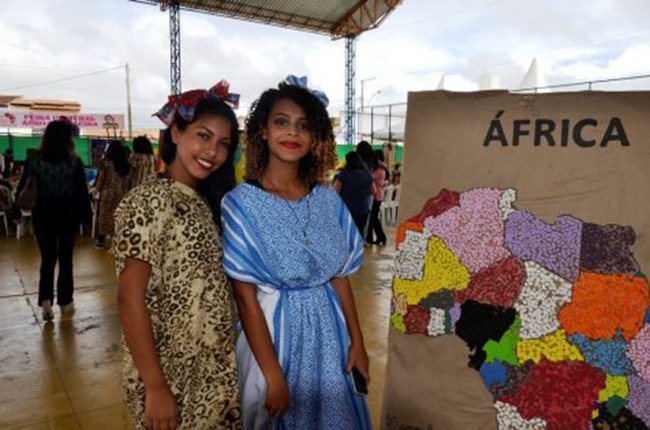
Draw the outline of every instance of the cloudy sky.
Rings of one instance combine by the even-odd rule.
[[[489,80],[506,89],[519,88],[532,60],[536,58],[543,83],[551,85],[650,74],[650,3],[646,0],[406,0],[376,29],[362,35],[357,42],[357,82],[364,80],[365,105],[406,102],[407,92],[437,88],[444,75],[444,89],[472,92]],[[169,38],[168,15],[155,7],[124,0],[22,0],[1,2],[0,11],[0,94],[20,95],[31,98],[52,98],[81,101],[83,113],[126,113],[125,62],[130,64],[134,128],[159,126],[150,116],[165,100],[169,90]],[[182,89],[205,88],[226,77],[235,91],[242,93],[241,116],[260,92],[281,80],[286,74],[308,75],[311,86],[326,91],[331,101],[330,112],[337,116],[343,108],[345,46],[342,40],[332,41],[328,37],[201,14],[181,12]],[[650,78],[593,87],[593,88],[650,90]]]

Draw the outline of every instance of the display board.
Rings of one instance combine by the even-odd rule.
[[[650,92],[613,93],[583,92],[543,94],[512,94],[501,91],[458,93],[435,91],[409,94],[398,234],[382,427],[388,429],[569,429],[610,428],[646,428],[650,426],[650,296],[646,274],[650,269],[650,122]]]

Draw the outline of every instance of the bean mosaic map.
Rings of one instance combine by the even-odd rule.
[[[493,397],[499,429],[650,429],[650,293],[648,281],[630,249],[637,237],[632,227],[594,224],[568,215],[561,215],[550,225],[530,213],[517,209],[515,189],[477,188],[462,193],[444,190],[426,203],[422,211],[399,227],[390,323],[401,333],[431,336],[456,334],[471,348],[467,364],[478,371]]]

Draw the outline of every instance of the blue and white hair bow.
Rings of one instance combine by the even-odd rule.
[[[288,75],[283,82],[287,85],[295,86],[306,90],[314,96],[326,107],[328,106],[329,100],[327,96],[324,92],[312,89],[307,86],[307,76],[298,77],[294,75]]]

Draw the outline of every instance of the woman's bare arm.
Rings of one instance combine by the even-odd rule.
[[[340,277],[330,280],[339,298],[351,341],[349,355],[345,371],[350,372],[355,366],[365,378],[367,383],[370,383],[369,366],[369,360],[365,348],[362,331],[361,330],[355,303],[348,277]]]
[[[118,303],[123,333],[132,358],[145,387],[145,417],[149,428],[176,428],[177,410],[176,400],[168,385],[157,356],[152,326],[145,299],[145,295],[151,270],[151,266],[147,263],[138,259],[127,258],[125,267],[118,279]]]

